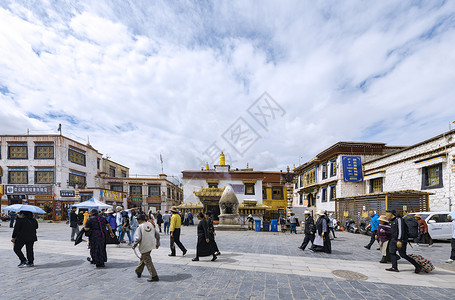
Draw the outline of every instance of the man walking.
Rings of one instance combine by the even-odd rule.
[[[75,234],[76,236],[79,234],[78,217],[76,213],[76,207],[72,207],[69,216],[69,224],[71,228],[71,241],[74,241]]]
[[[152,277],[146,281],[152,282],[155,281],[159,281],[159,278],[153,264],[151,256],[151,251],[154,249],[158,249],[160,245],[160,236],[154,225],[151,223],[146,221],[146,217],[145,214],[139,214],[136,218],[139,224],[134,236],[134,243],[132,247],[134,250],[137,246],[141,255],[139,264],[136,269],[135,272],[138,278],[142,277],[142,273],[145,266],[148,270],[151,276]]]
[[[171,254],[168,255],[171,256],[176,256],[175,244],[178,244],[177,245],[183,253],[182,255],[185,255],[187,251],[184,246],[180,241],[181,221],[181,217],[176,207],[174,206],[173,206],[170,211],[171,211],[172,215],[170,223],[170,242]]]
[[[12,228],[14,227],[14,222],[16,218],[16,213],[12,211],[9,211],[10,223],[9,227]]]
[[[373,210],[369,210],[370,220],[370,224],[364,229],[368,229],[368,227],[371,227],[371,230],[372,232],[370,241],[368,245],[364,246],[366,249],[370,250],[371,247],[376,239],[377,231],[379,224],[379,220],[378,222],[379,215],[374,212]]]
[[[165,213],[162,217],[164,226],[164,232],[165,234],[169,234],[169,228],[171,219],[171,215],[167,212],[169,211],[165,211]]]
[[[290,218],[289,216],[290,228],[290,233],[295,232],[295,234],[297,234],[296,230],[297,222],[297,218],[296,218],[294,213],[291,213]]]
[[[163,223],[163,219],[162,215],[160,211],[158,211],[157,214],[156,219],[160,234],[162,231],[161,224]]]
[[[407,230],[406,225],[403,219],[397,214],[395,210],[391,209],[386,211],[386,217],[390,220],[391,232],[391,239],[389,243],[389,250],[392,262],[392,267],[385,270],[395,272],[399,272],[398,268],[397,263],[398,258],[396,252],[398,251],[399,255],[414,265],[415,269],[415,273],[420,273],[422,268],[414,259],[410,257],[406,254],[407,240]]]
[[[315,238],[314,233],[315,229],[314,228],[314,220],[309,211],[307,209],[304,213],[305,217],[305,225],[304,232],[305,236],[301,246],[297,247],[303,251],[307,246],[310,240],[313,246],[314,238]]]

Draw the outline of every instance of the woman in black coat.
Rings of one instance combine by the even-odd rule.
[[[34,243],[37,239],[36,231],[38,228],[38,224],[37,220],[33,218],[33,213],[26,211],[21,211],[18,215],[14,228],[11,241],[14,245],[14,251],[20,260],[18,267],[23,267],[27,266],[32,267],[34,266],[34,253],[33,249]],[[27,257],[26,259],[21,249],[26,245],[26,251]]]
[[[213,245],[210,241],[210,235],[208,231],[208,224],[203,213],[199,212],[197,215],[199,222],[197,229],[198,237],[196,252],[196,257],[191,260],[194,261],[199,261],[199,257],[209,256],[212,255],[211,261],[214,261],[218,258],[215,254],[215,250],[213,249]]]

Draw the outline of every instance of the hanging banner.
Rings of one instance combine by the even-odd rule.
[[[361,157],[359,156],[343,156],[342,160],[343,170],[343,178],[344,182],[362,182],[363,180],[363,174],[362,170]]]

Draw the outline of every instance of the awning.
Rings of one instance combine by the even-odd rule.
[[[364,180],[370,180],[378,178],[385,177],[385,175],[386,171],[378,171],[380,172],[376,172],[369,174],[368,174],[364,176]]]
[[[415,161],[415,165],[417,168],[421,168],[442,163],[447,161],[446,154],[442,154],[440,155],[439,155],[424,159],[417,161]]]

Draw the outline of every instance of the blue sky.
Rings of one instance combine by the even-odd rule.
[[[159,155],[163,155],[165,172],[176,176],[184,169],[199,169],[207,160],[211,164],[218,149],[225,150],[233,167],[245,168],[247,161],[254,169],[279,170],[310,159],[325,148],[339,141],[360,141],[383,142],[392,145],[410,145],[445,131],[455,119],[455,50],[455,3],[451,1],[250,1],[101,1],[1,1],[0,9],[0,127],[3,134],[55,133],[60,122],[65,135],[83,141],[88,139],[95,148],[112,159],[130,167],[133,174],[158,174],[161,169]],[[265,91],[282,110],[264,126],[249,111]],[[236,136],[234,130],[245,133],[249,128],[250,135],[228,141]],[[263,114],[271,113],[270,107],[263,107]]]

